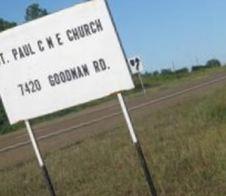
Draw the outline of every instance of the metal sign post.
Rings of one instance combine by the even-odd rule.
[[[152,179],[151,174],[148,168],[143,152],[140,144],[137,137],[134,129],[132,123],[131,119],[126,106],[125,102],[121,93],[117,94],[120,105],[129,130],[132,140],[132,141],[134,145],[136,150],[139,157],[140,162],[144,172],[145,177],[149,186],[150,191],[152,195],[153,196],[157,196],[157,193]]]
[[[143,90],[144,95],[145,93],[146,95],[146,92],[142,78],[140,73],[139,71],[138,76]]]
[[[55,191],[53,186],[49,175],[48,172],[47,168],[44,163],[41,153],[39,149],[39,147],[33,132],[30,124],[28,120],[26,120],[25,123],[27,129],[32,145],[35,152],[36,158],[37,156],[38,163],[42,172],[44,178],[50,194],[50,196],[56,196]]]
[[[146,179],[149,186],[150,191],[152,195],[153,196],[157,196],[157,193],[149,170],[144,156],[139,142],[134,130],[131,119],[128,112],[127,108],[122,95],[121,93],[118,93],[117,96],[125,119],[134,145],[138,154],[140,162],[144,172],[145,176]],[[114,21],[107,1],[105,0],[105,3],[109,13],[112,23],[114,27],[115,32],[117,36],[118,40],[119,43],[124,56],[125,61],[126,60],[128,68],[129,70],[129,67],[125,52],[118,32]]]

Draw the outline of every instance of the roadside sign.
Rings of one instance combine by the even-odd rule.
[[[131,73],[134,75],[138,75],[141,85],[142,89],[143,89],[143,93],[146,94],[146,92],[142,78],[141,73],[144,69],[141,59],[139,56],[135,56],[135,57],[128,59],[128,61]]]
[[[9,119],[11,124],[24,120],[30,119],[93,100],[124,90],[128,90],[134,88],[127,64],[106,5],[104,0],[94,0],[86,3],[83,3],[56,13],[25,24],[4,32],[0,36],[0,90],[2,99]]]
[[[11,124],[24,120],[28,133],[40,167],[51,196],[55,196],[56,194],[37,142],[31,126],[29,120],[30,119],[93,100],[112,94],[117,92],[118,99],[124,116],[134,145],[137,151],[150,191],[153,196],[157,195],[156,190],[138,139],[135,133],[127,107],[120,91],[134,88],[124,51],[109,8],[106,0],[93,0],[56,13],[28,23],[7,31],[0,34],[0,93],[9,119]]]
[[[132,74],[136,74],[141,73],[144,69],[142,62],[140,57],[136,56],[136,57],[131,58],[128,60],[130,69]]]

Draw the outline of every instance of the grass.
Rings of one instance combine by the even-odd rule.
[[[139,137],[146,157],[153,174],[154,181],[156,185],[159,195],[168,196],[212,196],[226,196],[226,87],[219,86],[217,89],[210,89],[197,95],[193,95],[187,96],[183,99],[154,111],[149,108],[145,108],[138,115],[132,114]],[[119,195],[144,196],[149,195],[148,189],[134,149],[131,143],[125,124],[118,124],[108,132],[95,136],[90,137],[82,141],[78,144],[71,145],[46,155],[47,165],[57,191],[57,195],[62,196],[103,196],[115,196]],[[5,196],[33,196],[48,195],[35,159],[22,165],[9,170],[0,171],[0,195]]]
[[[204,77],[209,75],[209,74],[225,72],[226,71],[226,67],[224,66],[222,67],[218,67],[209,69],[205,69],[197,71],[185,73],[182,73],[178,74],[174,73],[167,75],[161,75],[154,76],[144,75],[144,82],[146,86],[146,87],[157,88],[163,85],[165,86],[166,84],[169,88],[170,87],[179,83],[188,82],[188,81],[200,79]]]

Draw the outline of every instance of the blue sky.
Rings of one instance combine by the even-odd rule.
[[[189,67],[195,64],[205,64],[208,59],[214,58],[218,58],[221,62],[226,63],[226,14],[225,10],[226,6],[226,1],[222,0],[151,0],[109,0],[110,6],[128,57],[138,55],[142,57],[144,66],[147,71],[159,70],[165,68],[172,68],[173,61],[176,69],[186,66]],[[82,1],[74,0],[69,0],[65,1],[61,0],[7,0],[0,3],[0,17],[12,21],[20,23],[24,21],[25,8],[32,3],[38,3],[50,12],[57,11],[75,4]]]

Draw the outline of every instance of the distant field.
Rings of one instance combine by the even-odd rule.
[[[184,195],[205,196],[209,195],[218,196],[226,196],[226,86],[220,85],[216,88],[209,88],[201,91],[197,94],[190,94],[183,97],[183,100],[176,100],[171,104],[165,104],[159,109],[154,111],[150,108],[146,108],[141,111],[139,115],[134,118],[136,128],[148,162],[153,174],[154,179],[159,195],[170,196]],[[131,143],[125,124],[120,123],[107,132],[94,136],[88,138],[82,141],[48,154],[46,157],[48,167],[57,191],[57,195],[62,196],[92,196],[110,196],[123,195],[142,196],[149,195],[148,189],[143,177],[136,154]],[[13,196],[48,195],[35,159],[14,168],[0,171],[0,195],[5,196]],[[182,82],[189,82],[195,78],[203,77],[208,71],[194,73],[191,77],[185,77],[178,79],[164,79],[165,83],[155,87],[151,91],[161,91],[161,88],[169,88],[172,86],[178,85]],[[146,83],[154,84],[148,78],[144,78]],[[213,71],[220,73],[226,69],[222,68]],[[163,79],[158,82],[162,83]]]

